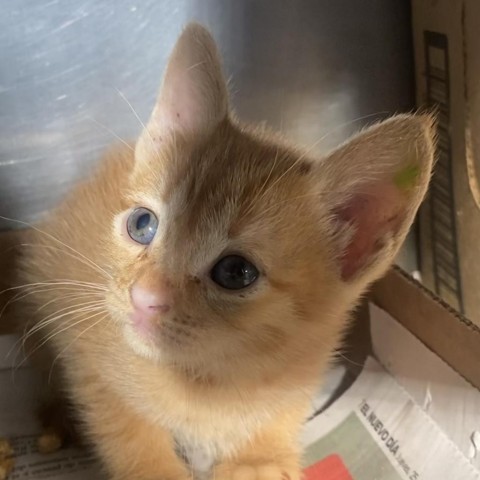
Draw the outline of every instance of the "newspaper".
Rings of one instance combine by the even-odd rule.
[[[332,370],[323,389],[314,401],[311,411],[320,412],[306,423],[302,435],[305,454],[303,460],[305,480],[480,480],[476,447],[480,445],[475,435],[480,417],[480,394],[384,312],[372,306],[372,335],[374,352],[377,359],[369,356],[359,377],[334,401],[330,398],[333,392],[338,393],[347,372],[341,365]],[[35,373],[28,367],[20,368],[13,374],[11,363],[3,360],[3,352],[9,352],[14,337],[0,337],[0,436],[9,438],[15,450],[15,467],[9,478],[16,480],[30,479],[64,480],[106,480],[93,456],[87,452],[72,448],[48,455],[36,453],[36,439],[39,429],[34,413],[35,401],[39,386]]]

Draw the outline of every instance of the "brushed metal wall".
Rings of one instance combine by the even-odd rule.
[[[410,109],[413,103],[409,0],[329,0],[101,0],[16,0],[1,2],[0,29],[0,214],[28,221],[36,220],[61,197],[75,180],[86,173],[103,149],[118,137],[133,138],[141,127],[122,96],[130,102],[143,120],[148,117],[168,54],[182,26],[191,19],[200,20],[214,32],[225,59],[225,69],[233,78],[233,103],[241,118],[266,122],[286,132],[293,138],[309,146],[323,137],[315,149],[320,152],[335,146],[363,124],[395,111]],[[9,222],[0,222],[0,229],[14,228]],[[355,122],[351,121],[367,115],[371,116]]]

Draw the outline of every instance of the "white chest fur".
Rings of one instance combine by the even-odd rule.
[[[249,441],[259,428],[271,418],[271,412],[264,411],[237,412],[232,409],[231,414],[215,415],[215,420],[210,423],[182,422],[169,426],[176,441],[179,455],[183,458],[194,475],[195,480],[201,480],[207,478],[212,466],[222,459],[233,454]]]

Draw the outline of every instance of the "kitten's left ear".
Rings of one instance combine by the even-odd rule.
[[[335,255],[338,259],[342,280],[349,282],[369,283],[382,275],[392,262],[405,238],[427,189],[434,159],[434,119],[427,115],[399,115],[366,130],[335,151],[318,166],[318,180],[322,193],[323,205],[327,205],[333,225]]]
[[[226,83],[223,75],[218,52],[213,38],[209,32],[199,24],[191,23],[186,27],[177,41],[169,60],[157,101],[147,126],[148,132],[144,132],[143,136],[147,135],[157,141],[161,142],[163,137],[170,133],[179,133],[184,136],[191,136],[207,135],[228,115],[228,97]]]

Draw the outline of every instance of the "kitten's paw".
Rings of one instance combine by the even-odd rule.
[[[48,454],[53,453],[61,449],[63,445],[65,440],[65,436],[63,431],[58,431],[54,429],[46,428],[40,435],[37,439],[37,448],[39,453],[44,454]]]
[[[0,480],[6,480],[13,469],[14,465],[14,452],[8,440],[0,438]]]
[[[258,465],[237,465],[221,466],[216,469],[214,476],[215,480],[301,480],[302,476],[300,471],[296,468],[269,463]]]
[[[39,453],[46,454],[54,453],[59,450],[67,444],[72,443],[81,444],[72,416],[72,411],[69,405],[65,401],[60,398],[53,398],[48,401],[43,403],[38,413],[40,421],[42,425],[42,431],[37,440],[37,448]]]

